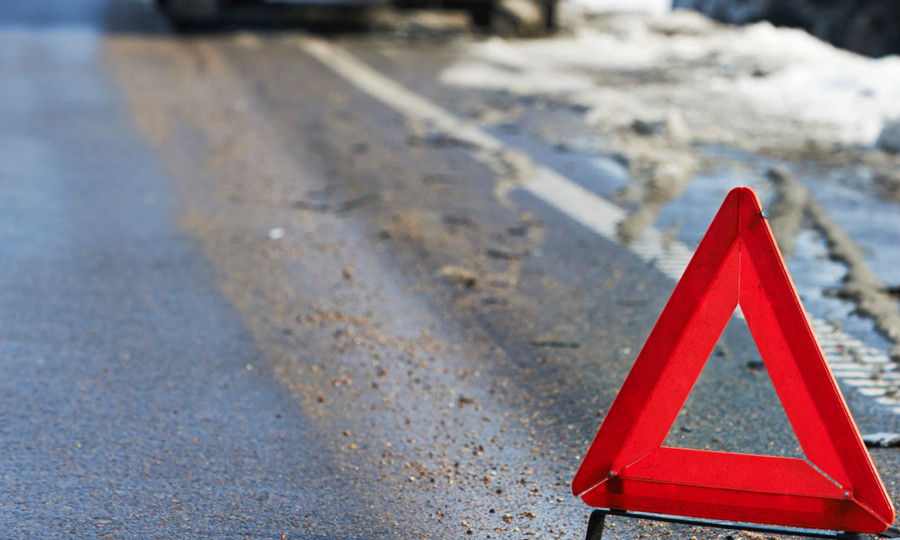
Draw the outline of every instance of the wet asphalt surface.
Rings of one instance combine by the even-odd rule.
[[[568,491],[572,474],[675,284],[618,244],[599,238],[522,191],[497,198],[499,175],[451,140],[420,138],[406,119],[359,91],[292,44],[294,28],[174,37],[159,16],[141,2],[92,0],[84,2],[34,2],[0,7],[0,236],[3,240],[0,295],[3,398],[1,536],[144,538],[578,538],[584,534],[587,508]],[[798,456],[796,441],[764,372],[752,367],[759,357],[745,328],[729,327],[666,442],[672,446]],[[402,83],[459,113],[498,97],[440,86],[435,74],[454,52],[443,40],[383,32],[324,35]],[[708,530],[615,521],[609,537],[718,537]],[[849,404],[862,432],[900,431],[898,419],[850,392]],[[521,121],[578,129],[571,112],[534,103]],[[522,137],[532,155],[577,176],[584,162]],[[895,449],[871,452],[896,505],[900,468]],[[611,190],[619,180],[609,172],[594,179],[596,191]]]

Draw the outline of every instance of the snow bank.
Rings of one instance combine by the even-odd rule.
[[[832,123],[841,132],[837,137],[845,142],[869,146],[876,142],[886,122],[900,117],[900,58],[895,56],[876,60],[846,55],[836,55],[831,58],[818,61],[801,62],[788,66],[764,78],[738,80],[737,87],[740,91],[753,97],[756,102],[772,111]]]
[[[646,108],[665,107],[666,103],[653,103],[648,88],[667,89],[656,94],[678,96],[677,107],[702,109],[710,103],[689,103],[693,92],[698,100],[709,100],[712,91],[721,99],[751,104],[761,114],[785,115],[796,120],[830,124],[833,140],[849,144],[872,145],[876,140],[886,120],[900,116],[900,58],[870,59],[839,50],[799,30],[774,27],[766,22],[736,29],[719,25],[692,12],[676,11],[662,17],[617,14],[591,23],[581,22],[562,35],[542,40],[513,41],[496,38],[464,48],[460,60],[442,73],[442,80],[447,84],[504,90],[525,95],[548,95],[591,107],[616,107],[610,100],[632,101],[631,107],[641,107],[636,101],[644,94]],[[630,77],[624,84],[617,77],[624,72]]]

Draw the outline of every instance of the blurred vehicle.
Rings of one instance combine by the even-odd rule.
[[[450,9],[459,9],[467,11],[476,25],[498,34],[524,36],[544,34],[556,27],[556,5],[558,0],[387,0],[395,7],[405,9],[427,8]],[[211,27],[221,23],[226,10],[233,7],[259,5],[276,2],[269,0],[156,0],[157,5],[170,21],[176,30],[191,30]],[[326,0],[325,4],[341,5],[346,4],[347,0]],[[377,0],[356,0],[357,4],[361,3],[380,4]],[[316,5],[323,5],[322,0],[310,0]],[[300,2],[290,1],[287,3],[296,4]]]
[[[224,9],[226,0],[157,0],[157,5],[173,24],[177,28],[215,24],[220,20]]]

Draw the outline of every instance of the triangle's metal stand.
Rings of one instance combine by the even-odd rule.
[[[610,516],[639,519],[693,526],[712,527],[722,529],[777,534],[800,537],[840,540],[864,540],[868,535],[849,532],[833,532],[791,528],[772,527],[733,523],[720,522],[709,520],[696,520],[663,515],[607,509],[595,509],[590,517],[586,540],[601,540],[606,518]],[[900,538],[900,529],[891,527],[886,531],[875,536],[879,538]]]

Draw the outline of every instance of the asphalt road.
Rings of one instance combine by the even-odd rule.
[[[43,1],[0,6],[0,269],[2,446],[0,536],[136,538],[578,538],[584,534],[588,508],[569,493],[572,475],[676,282],[627,247],[589,229],[518,185],[517,156],[501,150],[491,155],[373,96],[310,52],[334,46],[458,115],[492,98],[499,109],[508,98],[441,86],[436,75],[455,53],[440,31],[315,34],[305,28],[240,30],[176,38],[152,8],[132,0]],[[670,445],[798,457],[801,452],[745,328],[728,328],[667,441]],[[535,161],[565,172],[601,195],[622,180],[614,174],[579,169],[584,161],[510,135],[530,122],[573,131],[580,125],[571,110],[527,102],[528,111],[499,137],[524,147]],[[847,387],[851,409],[862,432],[900,431],[898,416]],[[620,521],[611,524],[609,537],[717,537],[708,530]],[[898,502],[900,463],[894,448],[871,451],[890,493]]]

